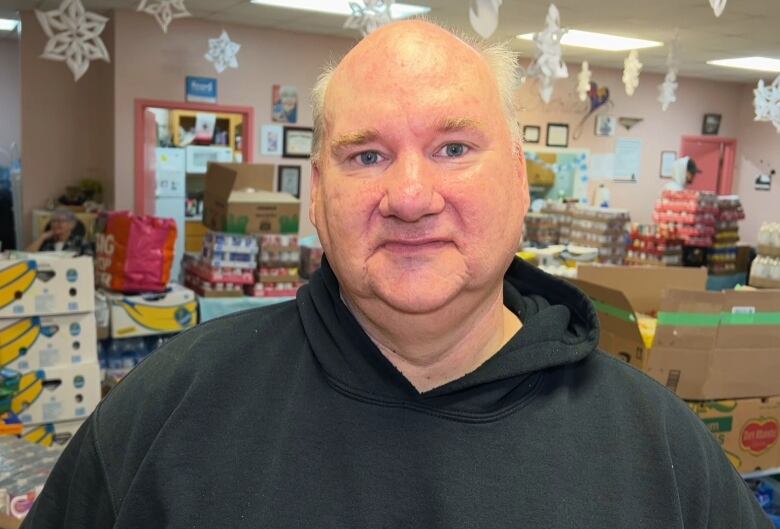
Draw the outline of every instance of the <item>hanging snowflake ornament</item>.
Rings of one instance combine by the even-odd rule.
[[[43,12],[39,10],[34,11],[44,33],[49,38],[41,57],[49,60],[65,62],[77,81],[85,74],[89,67],[90,61],[99,60],[110,62],[109,54],[100,36],[105,28],[108,18],[91,12],[87,12],[80,0],[63,0],[58,9]]]
[[[659,95],[658,100],[662,106],[662,110],[666,111],[672,103],[676,102],[676,92],[678,87],[677,76],[679,68],[679,40],[676,34],[674,39],[671,43],[669,53],[667,57],[667,65],[668,69],[663,83],[658,86],[659,90]]]
[[[241,45],[231,41],[227,32],[223,30],[219,38],[208,39],[209,45],[209,51],[205,54],[205,58],[209,61],[213,63],[217,72],[221,73],[228,68],[238,68],[238,62],[236,56],[241,47]]]
[[[587,61],[583,61],[580,73],[578,74],[578,78],[577,91],[580,101],[586,101],[589,96],[592,73],[589,69],[589,65]]]
[[[754,91],[754,99],[755,121],[770,121],[780,134],[780,76],[778,76],[771,85],[766,86],[763,80],[759,80],[757,87]]]
[[[728,0],[709,0],[711,6],[713,10],[716,17],[720,17],[724,11]]]
[[[528,69],[528,75],[536,78],[539,83],[540,96],[545,103],[549,103],[552,97],[555,80],[569,77],[566,64],[562,61],[561,39],[567,30],[561,28],[559,11],[554,4],[550,4],[544,30],[535,34],[533,39],[536,47],[536,57]]]
[[[639,76],[643,65],[638,58],[638,53],[636,50],[632,50],[624,62],[624,70],[622,80],[625,86],[626,94],[632,96],[639,84]]]
[[[141,0],[136,11],[141,11],[153,16],[160,26],[164,33],[166,33],[169,25],[175,18],[183,18],[192,16],[186,8],[183,0]]]
[[[497,28],[499,20],[499,9],[503,0],[471,0],[469,12],[469,17],[472,28],[481,36],[486,39],[490,37],[494,33]]]
[[[363,0],[363,6],[353,1],[349,3],[352,13],[345,22],[343,28],[358,29],[364,37],[371,33],[380,27],[392,21],[391,8],[394,0]]]

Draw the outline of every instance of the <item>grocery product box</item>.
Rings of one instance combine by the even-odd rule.
[[[47,423],[36,425],[27,425],[20,435],[20,438],[29,442],[48,447],[64,447],[73,437],[86,420],[86,419]]]
[[[85,364],[55,367],[16,374],[17,379],[9,383],[8,369],[3,371],[6,387],[13,385],[13,392],[0,399],[0,411],[14,413],[23,424],[37,424],[80,419],[86,418],[97,406],[101,397],[100,367],[96,361]]]
[[[275,169],[274,165],[254,164],[210,164],[206,178],[206,187],[204,195],[204,224],[213,231],[235,233],[298,233],[301,201],[289,194],[272,192],[273,188]]]
[[[151,335],[174,333],[193,327],[198,323],[198,307],[195,293],[190,289],[177,284],[170,284],[168,290],[162,293],[127,295],[107,291],[103,292],[109,302],[111,338],[122,338]]]
[[[77,364],[97,361],[96,345],[97,344],[95,314],[90,312],[52,316],[37,316],[15,319],[0,319],[0,368],[9,368],[25,372],[31,370],[53,367],[58,365]]]
[[[638,367],[686,400],[730,399],[780,395],[780,332],[780,291],[737,291],[705,292],[706,273],[704,269],[670,267],[607,267],[600,269],[593,267],[580,267],[576,284],[591,297],[598,312],[601,325],[600,347]],[[652,345],[648,346],[641,332],[642,315],[658,316]]]
[[[748,399],[689,402],[689,406],[700,418],[720,443],[728,458],[737,470],[744,473],[780,467],[780,444],[777,439],[780,432],[780,396],[761,399]]]
[[[228,233],[208,231],[205,236],[203,246],[212,250],[219,252],[243,252],[253,254],[258,254],[259,248],[257,238],[251,235],[243,235]]]
[[[90,257],[64,257],[49,255],[42,253],[30,254],[14,253],[12,258],[0,258],[0,318],[15,318],[28,316],[62,314],[94,311],[94,283],[93,262]]]
[[[13,437],[1,437],[0,442],[0,460],[4,462],[0,470],[0,517],[1,527],[8,528],[18,527],[18,520],[25,516],[40,493],[46,480],[60,456],[61,450],[30,443]]]

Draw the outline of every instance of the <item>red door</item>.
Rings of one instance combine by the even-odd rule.
[[[683,137],[680,150],[680,157],[688,156],[693,159],[701,172],[696,175],[692,183],[686,186],[689,189],[714,192],[720,195],[728,195],[732,193],[732,185],[736,146],[736,140],[713,137]]]

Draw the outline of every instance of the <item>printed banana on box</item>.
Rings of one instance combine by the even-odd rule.
[[[127,295],[105,292],[110,306],[110,315],[111,337],[116,338],[123,338],[139,336],[176,333],[194,326],[198,323],[198,308],[196,296],[193,290],[172,283],[165,293],[153,294]]]
[[[15,318],[29,316],[63,314],[94,311],[94,281],[93,262],[90,257],[65,257],[42,254],[15,254],[14,258],[0,258],[0,318]]]

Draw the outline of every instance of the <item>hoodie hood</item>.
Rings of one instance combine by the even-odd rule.
[[[332,386],[350,397],[381,405],[400,405],[454,417],[476,420],[510,411],[529,398],[542,386],[545,371],[580,362],[597,349],[599,331],[597,314],[588,298],[572,285],[547,274],[519,259],[512,262],[504,277],[504,305],[518,315],[523,324],[522,329],[493,356],[474,371],[460,378],[422,394],[386,359],[365,332],[341,299],[338,280],[324,257],[322,267],[299,292],[297,300],[305,332],[315,357]]]

